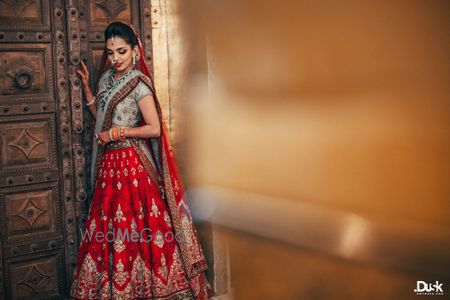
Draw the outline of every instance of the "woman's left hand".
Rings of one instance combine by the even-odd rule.
[[[100,133],[96,135],[95,134],[95,138],[97,142],[100,146],[104,146],[110,142],[111,142],[109,134],[109,131],[105,131]]]

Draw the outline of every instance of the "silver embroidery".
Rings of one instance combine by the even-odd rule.
[[[154,198],[152,198],[152,203],[150,215],[151,217],[153,216],[157,217],[161,214],[160,213],[156,204],[155,203]]]
[[[138,232],[136,231],[137,227],[137,224],[134,218],[133,217],[131,225],[132,233],[134,232]]]
[[[115,251],[119,253],[123,251],[125,248],[126,247],[122,240],[120,238],[116,238],[114,243],[114,247]]]
[[[127,272],[124,272],[124,266],[121,260],[120,258],[117,263],[116,266],[117,271],[113,273],[113,275],[115,282],[119,284],[121,286],[125,283],[128,276]]]
[[[164,254],[165,253],[162,253],[161,260],[161,265],[158,269],[158,273],[165,279],[167,278],[167,274],[168,270],[166,264],[166,260]]]
[[[163,235],[159,230],[155,235],[154,241],[155,245],[156,245],[161,248],[163,247],[164,243],[164,239]]]
[[[143,219],[144,215],[143,208],[141,204],[140,205],[140,210],[139,208],[140,212],[138,216],[139,219]]]
[[[96,227],[96,222],[94,218],[91,222],[90,227],[90,233],[92,237],[94,231]]]
[[[118,204],[118,206],[115,216],[114,221],[118,221],[116,222],[120,223],[120,221],[126,221],[126,217],[123,216],[123,212],[122,212],[120,204]]]

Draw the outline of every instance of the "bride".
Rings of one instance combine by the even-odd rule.
[[[207,266],[184,195],[183,187],[152,80],[144,60],[143,49],[139,38],[131,26],[120,22],[113,22],[105,29],[105,47],[95,96],[89,87],[89,73],[84,63],[78,73],[82,80],[88,108],[95,118],[95,140],[93,144],[92,183],[93,195],[85,228],[77,257],[77,265],[73,275],[70,295],[76,299],[207,299],[212,293],[204,273]]]

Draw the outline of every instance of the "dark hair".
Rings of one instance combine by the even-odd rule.
[[[104,33],[105,38],[105,42],[109,39],[114,36],[116,37],[120,37],[133,47],[137,45],[138,41],[136,36],[132,28],[129,26],[123,23],[119,22],[114,22],[109,24]]]

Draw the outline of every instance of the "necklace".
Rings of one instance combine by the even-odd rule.
[[[106,104],[106,102],[108,98],[116,87],[122,83],[132,74],[132,70],[128,71],[122,76],[117,80],[114,79],[117,71],[113,70],[110,75],[108,79],[107,84],[105,91],[101,95],[100,102],[99,100],[100,106],[103,112],[104,111]]]

